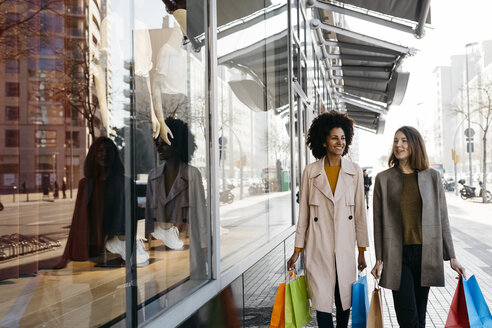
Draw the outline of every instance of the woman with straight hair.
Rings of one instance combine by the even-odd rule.
[[[336,327],[347,327],[350,313],[352,290],[352,284],[356,281],[357,269],[362,272],[366,267],[364,251],[369,244],[364,199],[364,188],[362,171],[359,166],[344,157],[348,152],[354,135],[353,120],[345,114],[335,111],[331,111],[315,117],[308,132],[307,143],[317,161],[306,166],[302,175],[298,221],[295,239],[295,250],[287,265],[289,270],[293,270],[300,253],[303,252],[308,293],[317,312],[318,327],[333,327],[332,313],[334,302],[336,306]],[[358,246],[358,260],[356,265],[356,246]]]
[[[411,328],[425,327],[426,309],[430,286],[445,286],[443,261],[450,261],[451,268],[461,275],[465,275],[465,270],[456,259],[448,218],[445,194],[442,186],[440,173],[430,167],[423,138],[415,127],[403,126],[396,131],[393,142],[392,152],[388,162],[390,168],[378,174],[375,180],[373,200],[374,236],[376,263],[371,272],[376,279],[380,279],[379,286],[392,290],[395,309],[399,326]]]

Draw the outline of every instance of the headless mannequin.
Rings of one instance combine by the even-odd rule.
[[[168,31],[170,32],[168,41],[160,48],[157,58],[157,63],[154,77],[152,85],[153,96],[156,114],[159,123],[164,122],[165,117],[170,116],[181,119],[190,124],[190,115],[188,107],[187,92],[187,52],[182,47],[183,35],[179,26],[175,26]]]
[[[104,135],[108,136],[111,134],[115,134],[114,130],[111,129],[109,123],[111,119],[106,94],[106,76],[105,71],[107,60],[107,50],[104,46],[105,42],[101,41],[102,42],[98,44],[98,48],[95,52],[90,65],[90,70],[94,80],[97,98],[100,111],[101,120],[105,131]],[[106,37],[104,30],[101,34],[102,39]]]

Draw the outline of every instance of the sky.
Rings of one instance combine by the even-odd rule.
[[[461,1],[453,0],[433,0],[431,4],[431,28],[427,28],[425,35],[422,39],[416,39],[412,35],[367,23],[361,23],[355,19],[347,20],[351,28],[364,30],[366,34],[418,49],[417,55],[405,59],[402,69],[411,73],[404,100],[401,105],[391,107],[386,118],[386,125],[384,134],[375,136],[373,133],[361,132],[360,137],[360,149],[359,162],[361,166],[379,166],[379,158],[383,155],[388,155],[390,151],[394,132],[399,126],[408,125],[416,126],[418,116],[421,121],[432,124],[433,113],[432,72],[436,66],[445,66],[450,64],[450,55],[465,53],[465,43],[476,42],[492,39],[492,24],[489,16],[492,11],[492,1],[480,0]]]

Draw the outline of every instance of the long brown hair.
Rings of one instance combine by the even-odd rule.
[[[421,171],[429,168],[429,161],[424,141],[421,135],[418,130],[412,127],[408,126],[402,126],[394,133],[401,132],[406,136],[409,148],[410,156],[409,154],[408,164],[412,169]],[[394,154],[394,145],[393,143],[391,155],[388,160],[388,165],[391,167],[399,167],[399,161]]]

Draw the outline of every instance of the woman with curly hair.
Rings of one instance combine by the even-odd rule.
[[[356,280],[357,268],[360,272],[366,268],[364,250],[369,246],[364,199],[363,175],[359,166],[344,157],[347,153],[352,142],[354,133],[353,120],[345,114],[334,111],[321,114],[314,119],[308,132],[307,143],[317,161],[308,165],[304,170],[301,184],[299,214],[295,239],[295,250],[287,264],[289,270],[293,270],[300,253],[303,252],[308,291],[314,308],[317,312],[318,327],[333,327],[332,314],[333,302],[336,306],[336,319],[337,327],[347,327],[350,313],[352,290],[352,285]],[[358,259],[356,264],[356,247],[358,245]]]

